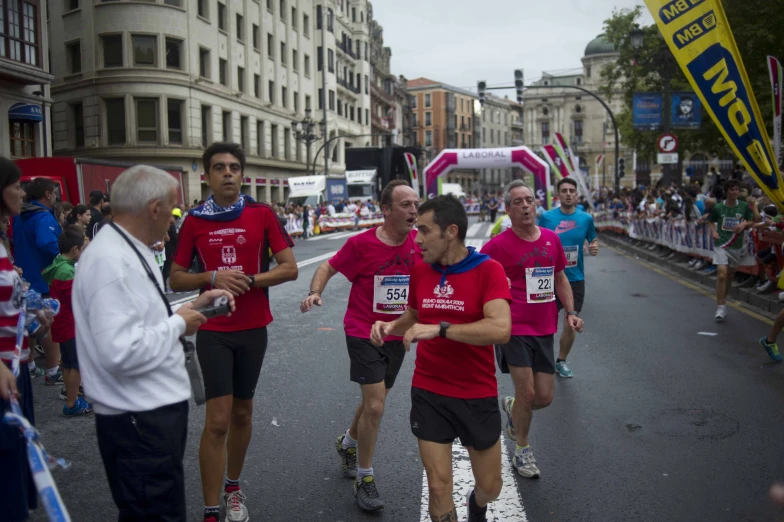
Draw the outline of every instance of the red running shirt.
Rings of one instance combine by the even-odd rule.
[[[507,279],[500,264],[492,260],[488,260],[464,273],[447,275],[444,287],[440,286],[441,274],[424,262],[417,264],[412,272],[408,306],[418,311],[419,323],[437,326],[442,320],[454,324],[466,324],[476,322],[484,318],[483,306],[494,299],[512,300]],[[412,386],[445,396],[463,399],[498,397],[498,391],[495,373],[495,358],[493,345],[477,346],[437,337],[433,339],[419,342],[416,351],[416,362]]]
[[[291,238],[283,228],[271,207],[261,203],[247,203],[240,217],[232,221],[212,221],[189,215],[183,222],[179,235],[179,241],[174,262],[183,267],[190,267],[194,256],[198,259],[201,272],[211,272],[215,270],[238,270],[249,276],[268,272],[269,268],[267,253],[269,248],[275,254],[294,245]],[[230,317],[214,317],[201,327],[202,330],[231,332],[264,327],[273,321],[268,296],[268,288],[253,288],[248,292],[235,298],[236,312]]]
[[[377,321],[393,321],[405,311],[408,302],[409,276],[414,265],[422,259],[420,247],[414,242],[417,230],[411,231],[404,242],[398,246],[388,246],[376,237],[377,229],[375,227],[349,239],[346,243],[329,261],[330,266],[345,276],[352,284],[347,308],[344,320],[344,328],[347,335],[369,340],[372,325]],[[401,340],[401,337],[390,336],[384,340]]]

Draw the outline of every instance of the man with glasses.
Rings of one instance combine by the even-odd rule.
[[[236,296],[236,312],[229,317],[217,317],[201,329],[197,335],[196,348],[204,379],[206,396],[206,418],[199,451],[202,488],[205,501],[204,522],[219,522],[221,484],[226,504],[226,522],[244,522],[249,518],[239,480],[252,432],[253,399],[267,346],[267,327],[272,321],[267,288],[297,279],[298,269],[291,248],[294,244],[270,206],[257,202],[240,192],[245,164],[245,153],[239,144],[218,142],[211,145],[203,154],[205,177],[213,193],[204,204],[191,210],[182,225],[177,251],[171,270],[170,287],[177,292],[223,288]],[[270,270],[268,248],[272,251],[278,266]],[[195,257],[199,266],[195,274],[187,271]]]

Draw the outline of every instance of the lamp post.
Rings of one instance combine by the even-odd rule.
[[[306,148],[307,161],[306,166],[306,174],[309,174],[311,159],[311,145],[322,138],[325,134],[326,122],[323,120],[317,124],[320,127],[321,135],[316,134],[314,131],[316,124],[311,117],[311,109],[305,109],[305,117],[300,121],[292,120],[292,129],[296,140],[305,144]]]
[[[664,43],[661,33],[658,33],[658,50],[655,56],[655,63],[663,69],[664,84],[663,103],[663,132],[668,133],[671,129],[671,114],[672,110],[671,103],[672,63],[672,58],[668,48]],[[636,23],[630,34],[630,38],[632,47],[635,53],[635,57],[638,58],[644,42],[644,32]],[[662,185],[669,185],[671,174],[669,164],[662,164]]]

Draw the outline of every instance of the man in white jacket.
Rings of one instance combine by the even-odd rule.
[[[164,238],[177,197],[178,182],[166,172],[148,166],[136,166],[124,172],[112,187],[113,224],[95,238],[78,263],[72,294],[80,368],[86,394],[93,400],[99,449],[120,520],[186,521],[183,468],[182,464],[187,432],[188,404],[191,388],[184,362],[184,349],[179,337],[192,334],[208,319],[196,310],[209,305],[218,296],[228,296],[232,311],[235,304],[230,294],[222,289],[206,292],[193,302],[183,305],[171,317],[163,292],[163,281],[150,246]]]

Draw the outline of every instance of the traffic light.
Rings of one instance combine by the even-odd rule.
[[[523,87],[524,83],[523,78],[524,78],[523,74],[523,70],[518,69],[514,71],[515,81],[515,86],[517,95],[517,99],[518,103],[523,104]]]
[[[479,81],[477,85],[478,89],[478,93],[479,101],[481,105],[484,105],[486,98],[486,81]]]
[[[622,179],[625,175],[625,159],[620,157],[619,162],[619,170],[618,177]]]

